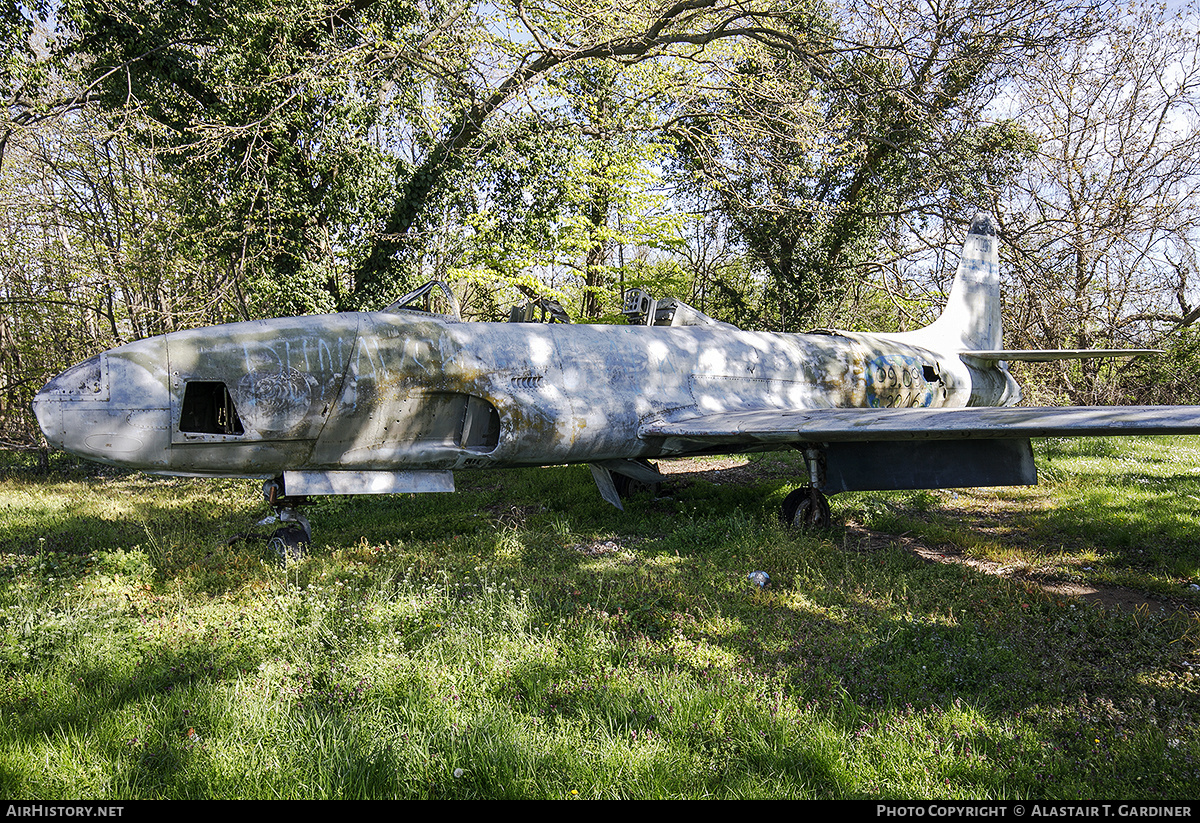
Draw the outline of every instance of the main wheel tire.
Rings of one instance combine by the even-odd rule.
[[[781,508],[781,520],[785,526],[803,531],[808,531],[826,528],[831,525],[831,511],[827,498],[820,491],[810,488],[802,488],[794,491],[785,498]]]
[[[658,497],[661,490],[661,483],[646,483],[613,471],[612,477],[618,496],[622,499],[629,499],[639,494],[648,493],[653,497]],[[644,466],[657,472],[658,465],[645,460],[639,460]]]

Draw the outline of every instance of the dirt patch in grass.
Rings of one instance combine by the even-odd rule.
[[[1043,578],[1035,569],[1023,563],[1008,563],[971,557],[954,545],[931,545],[913,537],[873,531],[858,523],[846,522],[846,547],[858,551],[872,551],[893,545],[898,546],[929,562],[966,565],[983,573],[1018,581],[1056,598],[1070,598],[1108,608],[1142,612],[1171,612],[1183,610],[1194,614],[1200,612],[1189,602],[1159,597],[1150,597],[1130,589]],[[941,507],[942,512],[954,518],[964,530],[987,536],[1024,551],[1037,550],[1036,540],[1013,519],[1025,512],[1048,504],[1048,496],[1041,499],[1025,494],[1011,497],[991,491],[963,490]],[[792,459],[765,456],[755,459],[736,456],[663,460],[658,463],[659,471],[674,481],[701,481],[719,484],[751,484],[765,479],[791,478],[803,483],[803,466]]]
[[[1192,613],[1197,612],[1191,604],[1180,601],[1148,597],[1131,590],[1118,587],[1103,587],[1072,582],[1038,580],[1025,565],[1008,564],[970,557],[954,546],[932,546],[906,535],[897,535],[874,531],[855,523],[846,523],[846,546],[853,550],[863,552],[875,551],[891,546],[897,546],[929,562],[967,566],[983,573],[1021,582],[1052,597],[1071,598],[1107,608],[1141,612],[1171,612],[1182,610]]]
[[[797,464],[798,457],[790,461],[780,458],[767,457],[751,460],[745,456],[729,456],[728,457],[665,459],[657,462],[659,472],[672,480],[689,481],[700,480],[720,485],[740,484],[747,485],[767,479],[790,478],[803,482],[806,478],[802,462]]]

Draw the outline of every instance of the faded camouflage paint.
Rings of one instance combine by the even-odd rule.
[[[64,449],[109,463],[177,473],[273,476],[284,470],[450,469],[498,465],[539,465],[661,455],[664,443],[637,439],[643,420],[760,409],[956,406],[983,399],[964,363],[943,362],[932,351],[877,335],[833,334],[786,335],[745,332],[726,325],[658,327],[468,323],[406,311],[397,313],[363,313],[258,321],[181,332],[121,346],[58,376],[39,395],[38,415],[49,438]],[[180,431],[184,386],[193,380],[225,383],[245,430],[240,435]],[[485,452],[450,443],[436,411],[461,394],[484,399],[499,412],[499,442]]]

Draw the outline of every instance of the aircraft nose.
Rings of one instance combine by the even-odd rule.
[[[96,356],[65,371],[50,380],[37,394],[33,402],[33,409],[43,434],[51,445],[64,448],[67,431],[63,421],[64,410],[79,402],[99,402],[108,400],[108,385],[104,375],[101,356]]]
[[[165,462],[170,411],[168,387],[156,374],[165,370],[165,354],[160,359],[157,345],[151,341],[140,341],[89,359],[65,371],[49,381],[34,398],[33,409],[46,440],[52,445],[84,458],[114,465],[153,467]]]
[[[61,421],[61,410],[59,401],[45,387],[36,394],[32,404],[34,413],[40,428],[47,442],[52,446],[61,447],[62,432]]]

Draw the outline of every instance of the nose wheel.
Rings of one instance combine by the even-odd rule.
[[[294,515],[299,519],[275,530],[268,541],[268,549],[278,556],[283,564],[301,559],[311,543],[311,528],[306,518],[300,515]]]
[[[311,526],[308,520],[298,512],[298,507],[308,502],[307,498],[303,496],[290,497],[286,495],[282,476],[264,482],[263,489],[264,498],[274,511],[282,525],[274,531],[268,541],[268,548],[280,557],[281,562],[286,563],[290,560],[299,560],[311,545]]]

